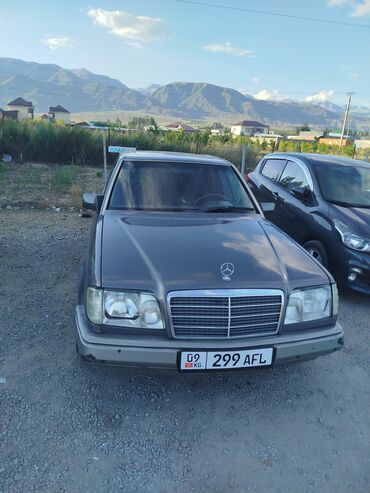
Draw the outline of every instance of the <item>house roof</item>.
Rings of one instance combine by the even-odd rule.
[[[32,102],[27,101],[21,97],[19,97],[9,103],[8,104],[7,106],[18,106],[33,107],[33,106]]]
[[[234,126],[238,126],[255,127],[264,127],[268,128],[268,125],[262,123],[257,121],[249,120],[243,120],[233,124]]]
[[[173,128],[175,129],[180,128],[186,131],[197,131],[192,127],[184,123],[180,123],[174,122],[166,125],[164,126],[167,128]]]
[[[69,111],[62,106],[60,105],[58,105],[54,107],[50,107],[49,110],[50,114],[52,112],[70,113]]]
[[[45,113],[39,118],[44,119],[49,119],[49,116]]]

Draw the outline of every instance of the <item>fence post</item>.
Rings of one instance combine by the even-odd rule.
[[[106,142],[106,138],[105,131],[103,131],[103,154],[104,162],[103,160],[104,172],[104,185],[106,185],[108,179],[107,160],[107,153]]]
[[[241,174],[243,177],[243,179],[245,174],[246,160],[246,155],[247,147],[246,143],[243,143],[242,148],[242,155],[241,170]]]

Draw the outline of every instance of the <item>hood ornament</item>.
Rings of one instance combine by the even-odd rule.
[[[235,270],[233,263],[227,262],[223,264],[222,264],[220,268],[221,273],[222,275],[222,279],[225,281],[231,281],[231,277],[233,274]]]

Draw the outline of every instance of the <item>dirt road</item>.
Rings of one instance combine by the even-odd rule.
[[[340,319],[345,329],[346,348],[338,353],[299,365],[221,376],[151,376],[128,374],[124,369],[92,367],[79,361],[74,348],[74,314],[77,267],[86,249],[91,220],[79,218],[76,212],[19,210],[0,212],[0,492],[118,492],[229,492],[370,492],[370,304],[368,298],[346,292],[341,294]]]

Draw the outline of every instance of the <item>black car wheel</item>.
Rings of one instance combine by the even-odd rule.
[[[305,243],[303,246],[308,252],[311,255],[325,267],[327,267],[327,257],[325,249],[321,242],[313,240]]]

